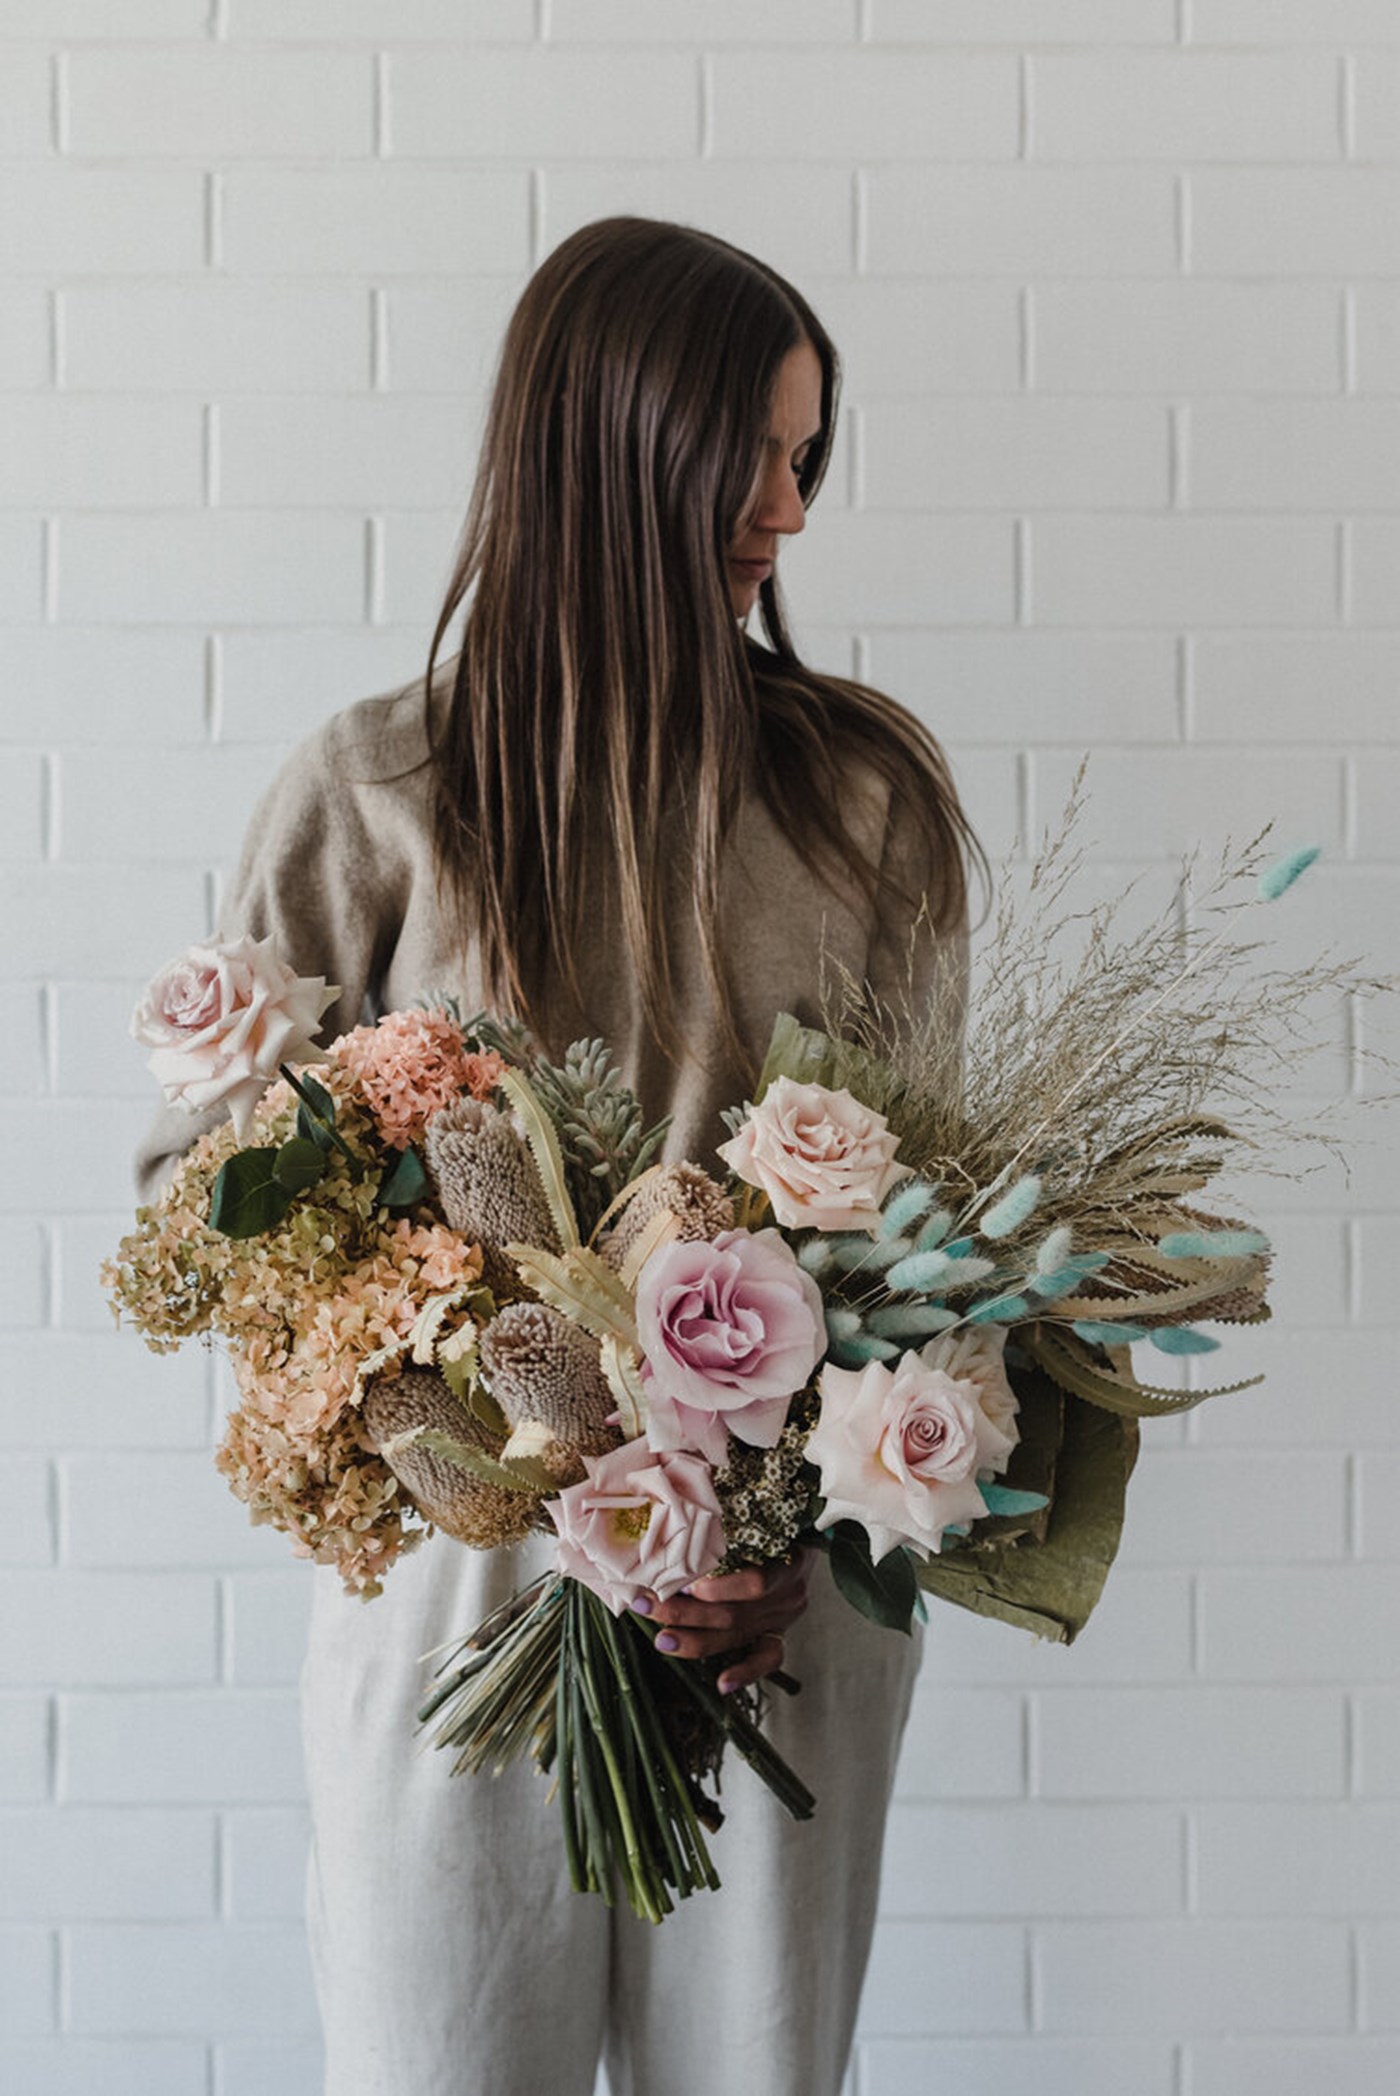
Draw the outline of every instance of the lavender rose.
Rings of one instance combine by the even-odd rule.
[[[226,1102],[240,1139],[261,1096],[282,1062],[307,1060],[323,1013],[340,992],[321,978],[300,978],[277,958],[274,939],[243,938],[193,946],[154,977],[131,1019],[131,1034],[154,1051],[148,1062],[170,1103],[178,1103],[193,1111]]]
[[[876,1562],[903,1543],[923,1557],[940,1549],[944,1529],[977,1519],[988,1511],[976,1479],[1003,1469],[1016,1442],[983,1409],[973,1377],[955,1376],[908,1351],[892,1367],[876,1361],[855,1372],[827,1365],[818,1381],[823,1407],[805,1454],[821,1470],[821,1488],[826,1504],[816,1526],[825,1529],[846,1518],[866,1528]]]
[[[559,1533],[559,1570],[589,1586],[617,1616],[630,1606],[639,1588],[646,1588],[660,1601],[714,1570],[726,1552],[721,1510],[707,1463],[688,1453],[654,1453],[637,1439],[601,1456],[585,1458],[588,1476],[545,1503]]]
[[[655,1251],[642,1267],[637,1286],[637,1317],[649,1411],[647,1438],[655,1449],[696,1448],[717,1466],[726,1462],[728,1434],[757,1447],[773,1447],[782,1432],[790,1399],[806,1383],[827,1345],[820,1292],[775,1229],[726,1231],[709,1241],[673,1242]]]
[[[741,1179],[767,1193],[778,1223],[787,1228],[813,1227],[829,1231],[874,1230],[885,1195],[910,1169],[893,1161],[898,1142],[883,1116],[862,1104],[845,1088],[837,1090],[780,1077],[772,1082],[735,1137],[717,1151]]]

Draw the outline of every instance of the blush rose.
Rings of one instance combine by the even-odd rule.
[[[654,1252],[642,1267],[637,1286],[637,1321],[649,1413],[646,1438],[656,1449],[696,1448],[718,1466],[725,1462],[729,1433],[752,1446],[773,1447],[782,1433],[791,1397],[803,1387],[824,1351],[826,1339],[820,1291],[775,1229],[726,1231],[709,1241],[672,1242]]]
[[[975,1381],[932,1365],[917,1353],[906,1352],[892,1365],[874,1361],[855,1372],[828,1365],[817,1382],[822,1402],[818,1424],[807,1444],[806,1458],[819,1468],[825,1505],[816,1525],[822,1530],[849,1519],[866,1528],[875,1562],[902,1544],[924,1557],[940,1549],[944,1530],[975,1520],[988,1511],[977,1481],[1004,1468],[1016,1441],[983,1410]]]
[[[194,1111],[226,1103],[240,1140],[260,1098],[284,1061],[305,1061],[316,1053],[313,1044],[322,1014],[340,992],[321,978],[299,977],[277,957],[274,939],[240,938],[193,946],[154,977],[130,1021],[132,1035],[153,1051],[148,1062],[168,1101]]]
[[[894,1162],[898,1141],[884,1117],[861,1103],[846,1088],[836,1090],[779,1076],[751,1109],[737,1135],[717,1151],[740,1179],[767,1194],[778,1223],[786,1228],[812,1227],[828,1231],[875,1230],[882,1201],[909,1168]]]
[[[616,1616],[623,1614],[642,1587],[661,1601],[717,1568],[726,1549],[721,1510],[708,1464],[697,1455],[680,1452],[656,1453],[637,1440],[600,1456],[585,1458],[588,1476],[545,1503],[559,1535],[558,1569],[590,1587]]]

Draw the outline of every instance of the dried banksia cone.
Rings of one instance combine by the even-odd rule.
[[[497,1452],[485,1429],[435,1369],[407,1368],[397,1376],[373,1383],[361,1405],[362,1418],[375,1446],[421,1512],[438,1527],[469,1546],[484,1549],[520,1541],[531,1531],[542,1503],[540,1494],[497,1487],[415,1442],[392,1448],[394,1438],[420,1427],[445,1433],[467,1446],[493,1455]]]
[[[626,1207],[601,1248],[610,1265],[619,1270],[631,1248],[653,1217],[663,1209],[676,1217],[680,1241],[708,1240],[735,1226],[733,1203],[709,1174],[693,1163],[682,1161],[664,1168],[643,1186]]]
[[[583,1455],[598,1455],[620,1444],[621,1434],[608,1420],[618,1404],[602,1370],[599,1342],[562,1313],[543,1303],[520,1301],[505,1306],[484,1330],[480,1342],[480,1361],[492,1394],[508,1422],[515,1427],[528,1421],[540,1423],[563,1449]]]
[[[495,1289],[515,1284],[515,1269],[500,1248],[517,1241],[552,1250],[560,1250],[560,1241],[533,1157],[513,1117],[490,1104],[465,1097],[434,1117],[428,1127],[424,1145],[429,1169],[450,1227],[482,1247],[484,1280]]]

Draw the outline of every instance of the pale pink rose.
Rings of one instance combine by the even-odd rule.
[[[820,1468],[825,1507],[816,1525],[823,1530],[844,1519],[865,1527],[875,1562],[903,1543],[923,1557],[940,1549],[944,1529],[974,1521],[988,1511],[976,1479],[1003,1466],[1013,1444],[981,1408],[976,1383],[929,1366],[917,1353],[905,1352],[892,1367],[876,1361],[855,1372],[827,1364],[817,1382],[822,1401],[819,1423],[807,1443],[806,1458]]]
[[[919,1358],[927,1367],[940,1370],[956,1380],[973,1384],[981,1410],[1003,1445],[988,1461],[981,1474],[1002,1474],[1019,1439],[1017,1423],[1019,1404],[1005,1374],[1004,1355],[1007,1333],[1004,1325],[966,1325],[937,1337],[919,1349]]]
[[[708,1463],[692,1453],[654,1453],[639,1439],[597,1457],[584,1457],[589,1475],[545,1504],[559,1534],[558,1561],[560,1571],[590,1587],[617,1616],[628,1608],[640,1588],[662,1601],[717,1568],[726,1550],[721,1511]]]
[[[910,1169],[893,1161],[898,1142],[883,1116],[862,1104],[845,1088],[836,1090],[779,1076],[749,1113],[738,1134],[717,1151],[741,1179],[766,1193],[778,1223],[787,1228],[816,1228],[829,1231],[875,1230],[881,1205],[890,1190]]]
[[[262,1093],[284,1062],[308,1060],[322,1014],[340,992],[321,978],[300,978],[277,958],[273,937],[260,941],[247,937],[193,946],[154,978],[132,1016],[131,1034],[154,1051],[148,1061],[168,1100],[194,1111],[226,1103],[240,1140]]]
[[[657,1449],[697,1448],[717,1466],[725,1463],[728,1433],[753,1446],[773,1447],[783,1430],[791,1397],[804,1386],[827,1346],[820,1291],[775,1229],[754,1233],[732,1229],[712,1240],[666,1243],[644,1262],[637,1284],[637,1317],[648,1406],[647,1440]]]

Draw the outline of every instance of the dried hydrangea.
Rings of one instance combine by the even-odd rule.
[[[286,1530],[301,1553],[336,1566],[349,1589],[377,1593],[381,1573],[410,1545],[413,1514],[390,1471],[368,1441],[352,1402],[357,1373],[365,1359],[407,1335],[430,1296],[470,1287],[481,1273],[480,1251],[444,1225],[391,1216],[375,1206],[376,1172],[356,1177],[339,1151],[330,1153],[324,1179],[270,1231],[238,1241],[208,1227],[214,1182],[224,1162],[245,1146],[227,1123],[194,1143],[159,1202],[143,1210],[102,1274],[117,1312],[134,1322],[154,1351],[169,1351],[194,1333],[217,1335],[229,1344],[242,1401],[229,1422],[218,1465],[256,1519]],[[335,1061],[317,1066],[317,1076],[334,1097],[338,1126],[352,1152],[373,1155],[373,1121],[350,1072]],[[279,1145],[294,1132],[297,1101],[283,1082],[270,1090],[248,1131],[254,1145]]]
[[[381,1137],[394,1148],[404,1149],[421,1139],[431,1118],[465,1093],[478,1100],[495,1090],[506,1065],[494,1052],[479,1053],[468,1049],[459,1026],[444,1011],[418,1008],[390,1013],[373,1025],[356,1028],[333,1043],[329,1054],[353,1074],[372,1110]]]

